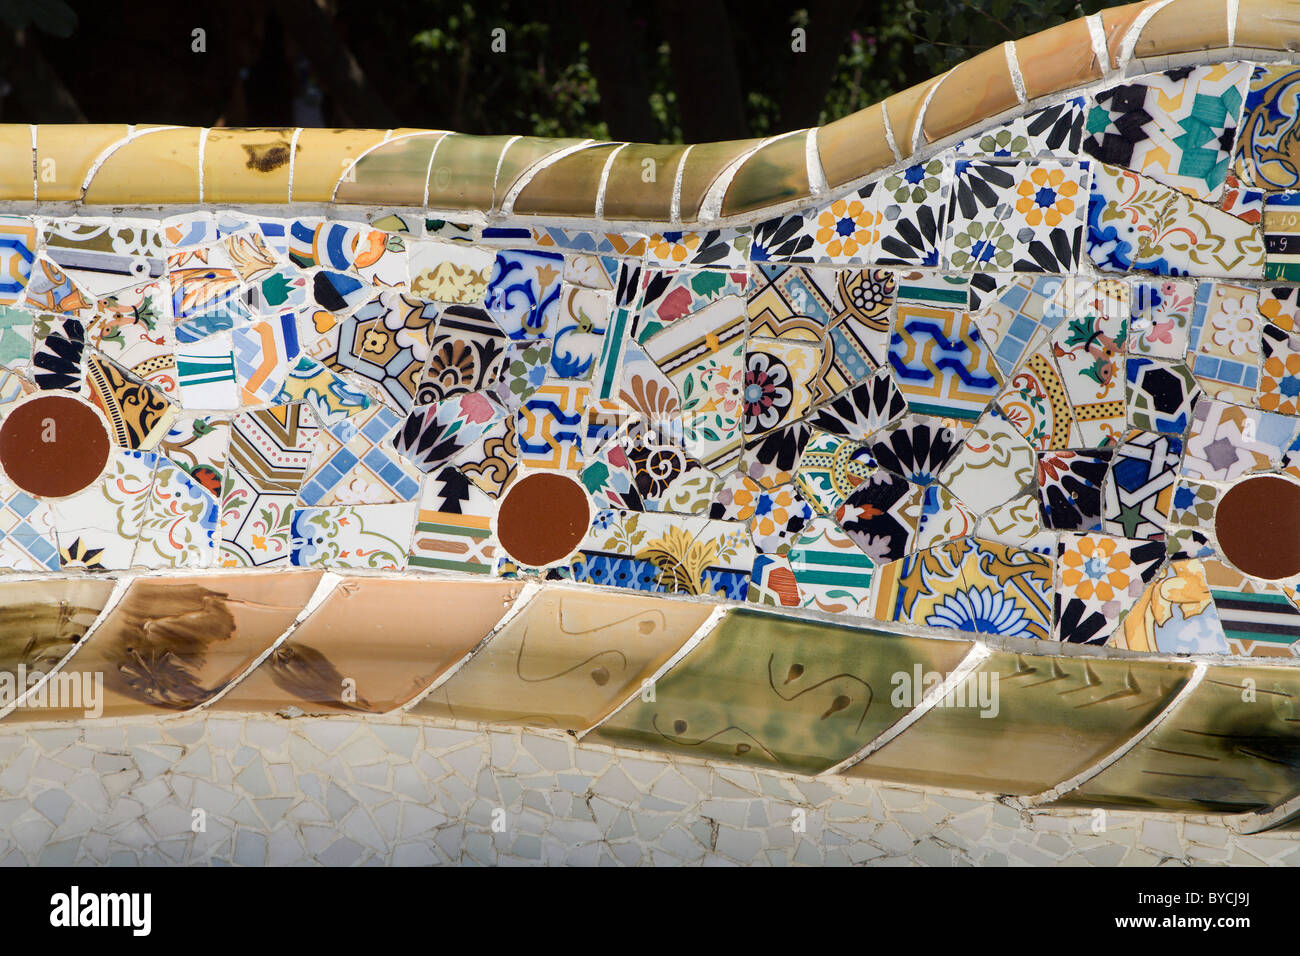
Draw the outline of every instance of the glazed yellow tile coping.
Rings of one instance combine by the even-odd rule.
[[[763,142],[759,139],[698,144],[693,146],[685,157],[678,173],[680,184],[679,197],[680,221],[691,222],[697,219],[705,197],[720,175],[744,155],[754,150]],[[610,216],[610,197],[606,197],[606,217]]]
[[[1103,10],[984,52],[942,74],[821,128],[810,151],[805,129],[772,139],[661,146],[515,136],[478,136],[429,130],[215,129],[107,125],[57,126],[0,125],[0,201],[79,201],[88,205],[151,205],[242,202],[364,204],[527,216],[686,224],[794,208],[823,185],[835,189],[910,160],[920,149],[975,130],[1011,108],[1088,84],[1125,68],[1130,60],[1195,54],[1226,49],[1289,51],[1300,49],[1300,0],[1147,0]],[[1090,22],[1107,53],[1100,63]]]
[[[832,189],[846,184],[859,177],[862,166],[884,169],[896,161],[886,127],[883,104],[878,103],[820,128],[818,134],[818,153],[826,182]]]
[[[294,149],[292,128],[267,129],[213,129],[209,131],[203,146],[203,201],[217,203],[251,202],[262,203],[289,202],[291,169]]]
[[[580,148],[564,160],[542,168],[527,181],[513,202],[512,213],[520,215],[540,214],[561,215],[590,218],[594,216],[602,178],[607,162],[618,145],[606,143]]]
[[[111,148],[111,152],[99,162],[83,195],[83,203],[101,205],[195,203],[201,202],[199,148],[203,131],[196,127],[136,129],[129,139]]]
[[[86,125],[47,125],[37,127],[36,144],[36,198],[41,201],[79,200],[82,196],[82,187],[96,159],[114,144],[123,141],[129,136],[130,128],[124,124]],[[0,146],[8,156],[7,142]]]
[[[883,102],[885,119],[893,138],[893,143],[901,159],[909,159],[915,151],[917,132],[922,125],[922,121],[931,90],[943,81],[947,74],[930,79],[886,98]]]
[[[614,157],[605,180],[607,213],[616,210],[625,218],[635,221],[670,221],[673,195],[678,167],[688,147],[680,145],[629,144]]]
[[[1234,44],[1245,48],[1295,51],[1300,49],[1300,0],[1238,0]]]
[[[33,127],[24,124],[0,125],[0,199],[31,201],[35,196],[33,180]],[[80,183],[76,194],[80,196]],[[75,130],[80,127],[70,127]]]
[[[494,212],[500,211],[507,198],[534,177],[550,167],[553,160],[560,156],[568,157],[562,169],[572,169],[577,178],[582,179],[587,171],[587,161],[579,147],[588,142],[583,140],[524,136],[512,137],[501,154],[494,176],[494,195],[490,209]],[[567,198],[574,190],[564,189]]]
[[[1200,50],[1222,49],[1230,46],[1228,0],[1175,0],[1168,5],[1157,10],[1143,28],[1133,49],[1134,56],[1141,58],[1182,53]]]
[[[944,139],[988,117],[997,115],[1019,105],[1019,99],[1011,74],[1006,51],[1003,46],[996,46],[956,66],[941,79],[925,112],[923,130],[927,143]]]
[[[336,188],[344,178],[353,175],[352,168],[355,161],[372,148],[387,140],[387,131],[373,130],[344,130],[302,129],[298,131],[293,153],[292,176],[292,201],[297,202],[332,202]]]
[[[487,211],[493,208],[494,192],[498,167],[504,151],[514,138],[509,136],[479,136],[451,133],[439,140],[432,155],[427,184],[427,206],[438,209],[474,209]]]

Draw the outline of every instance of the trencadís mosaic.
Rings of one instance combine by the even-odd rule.
[[[948,137],[944,98],[884,117],[894,164],[856,180],[836,166],[833,128],[699,154],[730,171],[709,186],[682,152],[641,206],[620,156],[619,144],[560,146],[409,131],[360,148],[342,133],[344,168],[296,152],[323,131],[267,131],[285,142],[275,161],[246,143],[247,168],[287,186],[287,196],[227,202],[245,131],[129,130],[123,148],[171,158],[161,144],[195,141],[154,185],[132,183],[114,146],[88,166],[77,206],[7,204],[0,231],[0,568],[0,678],[37,668],[105,677],[104,716],[185,711],[411,713],[441,720],[536,725],[621,747],[650,748],[804,774],[835,773],[1019,795],[1036,802],[1266,812],[1300,793],[1293,750],[1300,649],[1300,207],[1295,99],[1300,67],[1236,57],[1147,72],[1072,77],[992,126]],[[769,201],[792,166],[749,162],[769,149],[809,156],[806,209]],[[551,195],[561,204],[590,186],[589,215],[531,217]],[[6,722],[77,718],[76,708],[30,708],[0,708]],[[171,175],[195,176],[200,206],[174,209]],[[67,128],[31,130],[33,169]],[[461,190],[465,215],[436,213],[436,190]],[[448,156],[495,149],[441,182]],[[1019,74],[1010,105],[1026,101],[1033,74]],[[947,696],[969,690],[977,707],[948,707]],[[1242,706],[1247,685],[1264,694],[1265,706]],[[649,201],[671,185],[670,216]]]

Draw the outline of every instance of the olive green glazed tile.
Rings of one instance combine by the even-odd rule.
[[[1041,793],[1082,772],[1118,748],[1156,717],[1187,681],[1193,669],[1185,663],[1102,660],[1022,655],[996,651],[938,704],[903,733],[848,771],[847,775],[920,785],[1024,795]],[[916,686],[914,675],[893,689],[901,698]]]
[[[451,133],[441,139],[434,152],[428,175],[428,205],[435,209],[472,209],[487,210],[492,208],[494,185],[501,154],[513,137],[507,136],[475,136]]]
[[[681,174],[680,217],[681,222],[691,222],[698,218],[700,207],[706,194],[721,173],[736,160],[761,142],[757,139],[696,144],[684,158],[685,168]]]
[[[672,198],[678,165],[686,147],[679,145],[630,144],[617,154],[610,168],[607,180],[603,217],[608,220],[655,221],[670,221]]]
[[[491,206],[492,211],[499,211],[502,203],[518,179],[545,158],[561,150],[581,144],[583,140],[575,139],[520,136],[513,139],[500,158],[499,168],[494,168],[495,178],[495,192]]]
[[[739,610],[729,612],[719,625],[653,685],[653,702],[639,697],[594,730],[591,737],[616,746],[665,751],[814,775],[853,755],[912,708],[894,708],[889,697],[893,674],[912,671],[915,665],[945,673],[957,665],[972,646],[969,642],[920,638]]]
[[[618,144],[602,144],[579,150],[538,171],[517,196],[512,210],[517,214],[593,216],[604,166]]]
[[[335,197],[335,202],[348,203],[413,206],[423,206],[431,158],[437,145],[445,134],[436,132],[409,136],[387,142],[373,149],[358,160],[350,177],[340,182]]]
[[[411,710],[418,715],[578,731],[586,730],[628,698],[686,643],[711,612],[709,605],[652,597],[553,589],[539,595],[449,679]]]
[[[1201,683],[1164,722],[1113,765],[1061,799],[1059,804],[1184,811],[1241,812],[1270,808],[1300,793],[1300,671],[1293,668],[1213,667]]]
[[[736,173],[728,187],[721,211],[723,217],[742,214],[772,205],[809,197],[810,193],[806,157],[807,131],[798,131],[764,146],[747,159]]]

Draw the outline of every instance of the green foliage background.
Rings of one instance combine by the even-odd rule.
[[[191,0],[180,7],[159,2],[108,4],[95,0],[0,0],[0,68],[0,122],[148,122],[198,125],[431,127],[474,133],[511,133],[678,142],[770,134],[837,119],[942,71],[972,54],[1110,5],[1096,0],[589,0]],[[203,52],[192,50],[191,32],[201,26],[206,37]],[[806,31],[807,53],[791,49],[795,29]],[[496,30],[504,31],[505,50],[492,49]]]

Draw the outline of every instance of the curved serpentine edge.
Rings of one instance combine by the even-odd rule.
[[[655,145],[514,136],[475,136],[433,130],[215,129],[167,126],[89,125],[0,126],[0,201],[111,205],[328,203],[421,207],[432,213],[474,211],[490,217],[563,217],[599,222],[711,225],[787,211],[935,151],[1004,114],[1103,79],[1209,59],[1248,58],[1264,61],[1300,47],[1300,4],[1295,0],[1147,0],[1102,11],[984,52],[942,74],[831,124],[761,139],[682,145]]]
[[[303,593],[257,600],[258,573],[41,577],[42,588],[82,590],[50,600],[65,647],[42,679],[0,708],[6,724],[80,719],[80,710],[36,702],[70,686],[72,677],[105,675],[105,716],[166,715],[205,710],[263,714],[359,712],[541,726],[609,746],[658,749],[805,775],[833,773],[1009,795],[1017,806],[1052,804],[1234,812],[1241,830],[1288,827],[1300,813],[1300,776],[1291,766],[1300,668],[987,639],[882,625],[854,627],[813,612],[795,617],[679,598],[626,595],[618,603],[627,617],[605,621],[609,600],[585,606],[584,590],[427,574],[295,573]],[[825,127],[758,140],[667,146],[412,130],[206,129],[165,126],[0,126],[0,200],[8,209],[69,212],[81,207],[314,204],[414,207],[499,219],[533,217],[621,224],[720,225],[796,209],[937,151],[975,130],[1098,81],[1191,63],[1240,58],[1266,62],[1300,47],[1300,2],[1272,0],[1152,0],[1111,9],[990,50],[941,75]],[[340,622],[371,604],[389,609],[400,589],[422,612],[379,642],[358,643]],[[208,646],[165,648],[170,620],[212,614]],[[953,697],[997,676],[1001,683],[1000,714],[950,706]],[[189,664],[201,679],[185,688],[170,683],[160,660],[198,653]],[[433,655],[420,623],[436,613],[455,620]],[[898,675],[918,678],[900,697]],[[362,694],[342,683],[361,673]],[[734,696],[720,701],[711,691],[722,685]],[[746,723],[766,714],[761,733]]]
[[[366,714],[533,728],[619,749],[654,750],[803,776],[836,775],[998,794],[1013,807],[1084,806],[1239,813],[1233,824],[1246,832],[1289,825],[1300,799],[1300,779],[1290,766],[1300,669],[1210,656],[1181,658],[1096,647],[884,624],[846,624],[839,614],[757,611],[745,605],[639,592],[610,598],[608,589],[425,572],[216,571],[8,576],[0,583],[0,604],[22,610],[0,632],[0,719],[13,729],[94,718],[180,717],[202,711],[265,716]],[[11,638],[19,631],[40,646],[46,669],[33,678],[30,646],[17,653]],[[357,640],[358,631],[385,615],[385,624]]]

